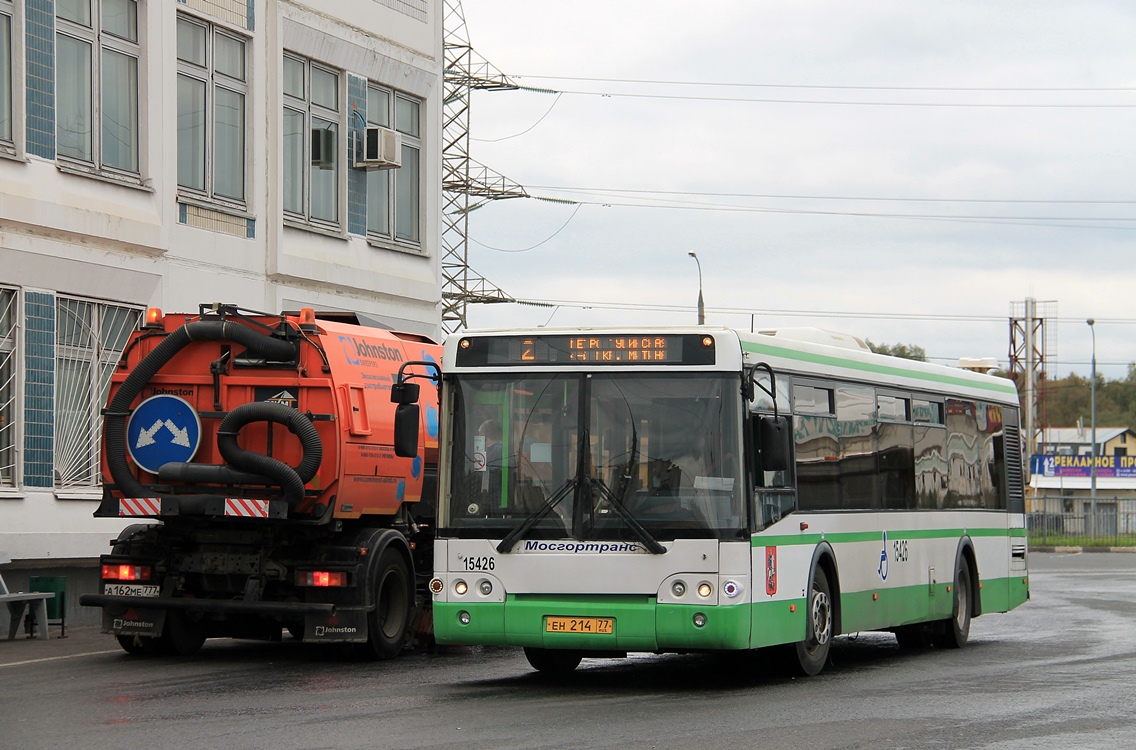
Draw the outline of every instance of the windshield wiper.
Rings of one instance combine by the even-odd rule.
[[[634,517],[622,502],[622,496],[626,494],[626,490],[630,483],[629,476],[623,476],[620,485],[620,498],[616,496],[601,479],[594,477],[589,479],[594,488],[598,489],[601,495],[624,520],[632,531],[652,554],[663,554],[667,551]]]
[[[503,554],[509,552],[518,540],[532,528],[559,504],[577,485],[577,478],[573,477],[566,480],[556,492],[548,498],[544,504],[532,514],[520,525],[503,538],[496,548],[498,552]]]

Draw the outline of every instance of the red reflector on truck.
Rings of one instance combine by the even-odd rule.
[[[160,498],[124,498],[119,500],[119,515],[125,517],[150,516],[158,516],[161,512],[161,502]]]
[[[138,581],[147,581],[151,579],[151,568],[147,566],[119,565],[103,565],[101,576],[103,580]]]
[[[300,586],[329,587],[342,587],[347,585],[347,573],[342,571],[298,571],[296,575],[296,583]]]
[[[243,498],[225,498],[225,506],[224,515],[228,516],[265,518],[269,518],[269,501]]]

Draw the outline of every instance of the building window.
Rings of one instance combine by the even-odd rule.
[[[17,452],[16,421],[16,346],[19,330],[17,308],[18,295],[15,289],[0,288],[0,487],[13,487],[16,483]]]
[[[9,2],[0,2],[0,141],[11,144],[13,140],[13,109],[12,105],[13,77],[12,21],[13,15],[13,5]]]
[[[246,97],[247,93],[246,40],[204,22],[180,15],[177,22],[178,187],[201,194],[205,197],[244,203],[246,196]]]
[[[139,104],[138,71],[140,55],[138,32],[138,0],[58,0],[56,4],[56,89],[57,151],[59,155],[104,168],[139,173]]]
[[[408,243],[420,244],[421,211],[420,206],[421,184],[420,155],[421,151],[421,102],[405,94],[387,89],[375,84],[368,84],[367,123],[372,126],[393,127],[402,135],[401,168],[393,170],[373,170],[367,174],[367,231],[372,237],[397,240]]]
[[[395,237],[399,239],[417,243],[420,239],[420,155],[421,150],[420,133],[420,102],[398,94],[395,99],[395,128],[403,134],[402,155],[402,166],[396,171],[395,212]]]
[[[306,59],[285,53],[284,60],[283,161],[284,211],[292,217],[316,224],[338,226],[340,222],[340,185],[342,114],[341,99],[342,73]]]
[[[73,298],[57,297],[56,305],[55,376],[55,487],[62,488],[93,486],[98,483],[99,456],[98,447],[102,421],[100,411],[108,394],[111,376],[127,340],[140,321],[141,311],[134,308]]]

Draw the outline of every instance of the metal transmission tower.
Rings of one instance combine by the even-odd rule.
[[[1049,359],[1056,356],[1056,338],[1055,327],[1046,325],[1047,319],[1056,320],[1056,301],[1040,302],[1028,297],[1024,302],[1012,302],[1010,322],[1010,375],[1018,385],[1022,400],[1022,432],[1026,440],[1026,477],[1028,481],[1028,457],[1036,453],[1044,423],[1044,401],[1041,396],[1040,387],[1046,377],[1046,366]]]
[[[442,243],[443,247],[442,328],[449,333],[467,327],[467,306],[471,303],[514,302],[513,298],[472,270],[468,263],[468,217],[470,210],[489,200],[529,197],[524,188],[472,159],[469,153],[470,100],[473,90],[514,90],[518,88],[502,73],[474,52],[470,44],[460,0],[445,0],[444,32],[443,111],[443,180]],[[481,200],[471,207],[471,197]]]

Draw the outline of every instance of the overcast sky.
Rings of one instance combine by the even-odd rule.
[[[471,305],[469,326],[668,324],[694,323],[700,258],[708,324],[759,328],[814,325],[882,342],[922,345],[935,362],[985,356],[1008,362],[1011,304],[1033,296],[1049,316],[1051,375],[1089,371],[1090,333],[1085,318],[1096,318],[1098,369],[1117,378],[1136,357],[1136,8],[1132,0],[1066,2],[722,0],[713,3],[627,1],[463,0],[469,38],[478,53],[522,86],[559,92],[476,92],[471,111],[471,156],[540,197],[578,201],[574,205],[529,199],[496,201],[470,213],[470,267],[512,296],[560,306]]]

